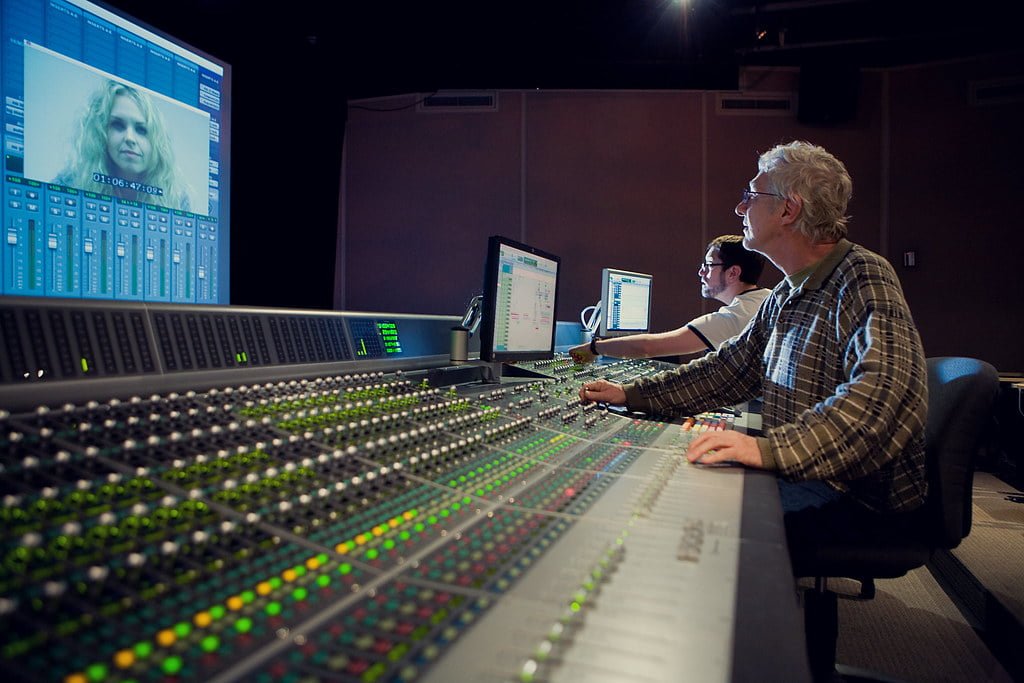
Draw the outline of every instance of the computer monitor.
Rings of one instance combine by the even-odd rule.
[[[481,326],[480,324],[481,359],[491,362],[553,358],[556,323],[556,311],[560,257],[502,236],[489,237],[485,268]]]
[[[653,275],[611,268],[603,268],[601,279],[600,322],[597,334],[601,337],[611,337],[648,332],[650,328],[652,282]]]
[[[230,66],[111,8],[83,0],[0,0],[0,93],[5,104],[4,114],[0,257],[0,294],[176,303],[229,304]]]

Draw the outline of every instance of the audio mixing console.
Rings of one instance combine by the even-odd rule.
[[[518,377],[482,383],[477,367],[445,368],[335,362],[291,368],[284,379],[269,380],[278,348],[271,334],[264,373],[239,367],[238,382],[208,383],[223,374],[191,375],[195,388],[148,393],[146,377],[92,386],[118,392],[89,400],[49,401],[0,413],[0,672],[4,680],[97,683],[109,681],[515,681],[740,680],[746,675],[735,659],[763,615],[737,626],[742,545],[788,572],[784,547],[746,533],[743,471],[690,466],[681,455],[693,434],[706,429],[747,428],[753,416],[732,411],[699,415],[681,425],[612,412],[577,398],[578,384],[598,376],[623,381],[667,368],[656,361],[627,361],[579,368],[564,357],[520,364]],[[805,678],[803,651],[784,635],[757,633],[756,640],[782,643],[753,666],[789,659],[786,672],[761,669],[761,680]],[[166,383],[168,349],[143,334],[132,348],[151,344],[157,370],[150,384]],[[761,603],[781,605],[782,634],[799,627],[792,594]],[[17,372],[9,371],[1,398],[15,406]],[[386,323],[410,329],[433,323],[388,316]],[[359,343],[343,325],[337,340],[355,350]],[[271,319],[252,314],[256,338]],[[142,310],[146,330],[153,331],[153,310]],[[7,319],[26,319],[20,308]],[[52,329],[42,335],[53,349]]]

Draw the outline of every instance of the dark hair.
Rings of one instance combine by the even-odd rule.
[[[713,239],[708,245],[707,249],[716,249],[725,269],[737,264],[741,269],[740,280],[749,284],[756,285],[763,271],[766,259],[759,253],[747,250],[742,243],[743,237],[738,235],[723,235]]]

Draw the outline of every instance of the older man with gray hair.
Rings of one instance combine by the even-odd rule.
[[[847,207],[853,184],[844,165],[823,148],[800,141],[774,147],[760,156],[757,175],[751,180],[734,212],[743,219],[744,246],[767,256],[785,275],[742,333],[711,354],[661,374],[621,386],[604,380],[585,384],[579,392],[584,401],[602,401],[656,414],[686,415],[763,396],[763,436],[755,437],[734,431],[706,432],[691,443],[686,456],[692,463],[733,463],[777,472],[790,546],[816,542],[832,523],[847,525],[882,514],[895,525],[914,518],[926,495],[924,429],[927,410],[926,365],[922,345],[893,267],[882,257],[846,239]]]

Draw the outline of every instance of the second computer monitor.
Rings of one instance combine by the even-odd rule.
[[[489,240],[485,268],[481,331],[481,359],[492,362],[502,361],[507,362],[551,358],[553,354],[556,323],[555,318],[560,258],[535,247],[517,242],[502,236],[492,236]]]
[[[612,337],[646,332],[650,330],[652,275],[610,268],[604,268],[602,272],[601,303],[601,320],[598,332],[600,337]]]

